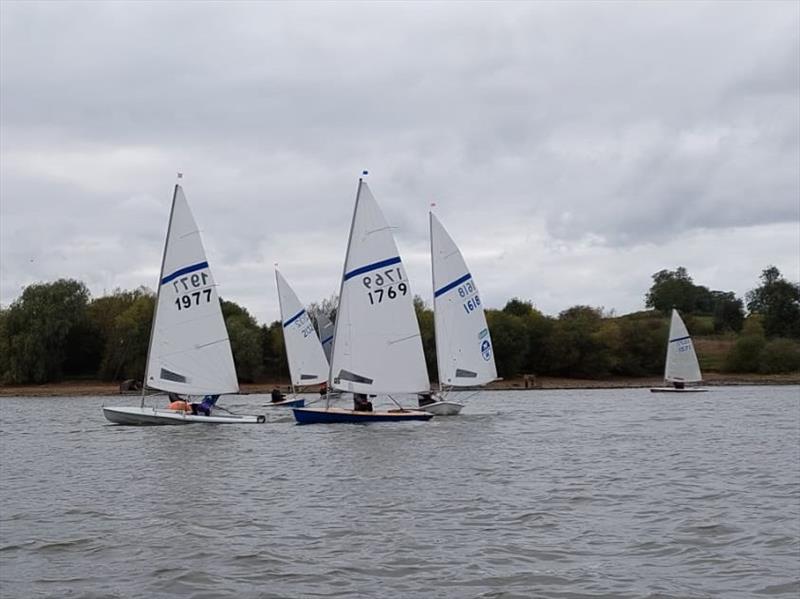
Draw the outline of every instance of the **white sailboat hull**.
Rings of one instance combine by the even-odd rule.
[[[195,415],[181,411],[162,409],[148,406],[142,407],[136,406],[134,407],[103,407],[104,416],[112,423],[123,425],[143,426],[164,425],[213,424],[259,424],[265,422],[265,417],[261,415],[254,416],[250,415]]]
[[[415,409],[433,414],[439,416],[445,416],[456,415],[460,413],[464,406],[458,403],[449,401],[435,401],[437,402],[415,408]]]

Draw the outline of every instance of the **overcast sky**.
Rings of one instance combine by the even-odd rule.
[[[548,315],[582,303],[624,313],[641,309],[654,272],[683,265],[697,283],[741,295],[756,286],[761,269],[773,263],[791,280],[800,279],[800,2],[521,3],[417,3],[9,2],[0,2],[0,302],[7,307],[29,283],[67,277],[83,280],[95,297],[119,288],[156,287],[175,173],[180,170],[222,296],[246,306],[262,323],[279,318],[273,270],[276,261],[304,303],[321,300],[338,290],[358,175],[368,168],[371,189],[393,226],[414,292],[431,301],[427,211],[430,203],[464,254],[487,306],[500,307],[513,295],[529,300]]]

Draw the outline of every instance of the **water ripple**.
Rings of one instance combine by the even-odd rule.
[[[105,425],[100,398],[3,399],[0,414],[0,475],[0,589],[8,597],[188,597],[192,598],[381,597],[464,599],[596,598],[637,599],[796,597],[800,591],[800,470],[800,395],[797,388],[718,388],[700,398],[656,398],[644,390],[543,391],[481,394],[470,399],[463,416],[410,425],[296,427],[289,413],[271,409],[266,426],[131,428]],[[237,411],[258,411],[265,398],[241,395],[228,404]],[[61,418],[42,421],[39,415],[57,403]]]

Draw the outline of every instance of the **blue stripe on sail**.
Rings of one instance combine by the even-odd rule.
[[[671,338],[670,343],[680,341],[687,339],[690,339],[690,335],[689,337],[688,335],[683,337],[672,339]]]
[[[324,345],[329,342],[333,340],[333,334],[322,341],[321,344]]]
[[[208,267],[208,262],[204,261],[193,265],[187,266],[176,271],[165,277],[161,281],[161,286],[183,275],[203,269]]]
[[[293,322],[299,318],[305,313],[305,309],[301,309],[301,311],[299,312],[284,323],[283,326],[285,328],[292,324]]]
[[[460,285],[466,281],[471,278],[471,274],[468,273],[436,291],[434,297],[438,297],[443,294]]]
[[[351,271],[345,274],[344,279],[345,281],[353,277],[401,262],[401,260],[399,256],[366,265]]]

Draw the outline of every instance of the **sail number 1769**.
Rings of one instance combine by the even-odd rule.
[[[362,284],[368,290],[367,295],[371,306],[380,303],[387,299],[394,299],[400,295],[406,295],[408,292],[408,285],[404,282],[402,272],[400,268],[391,268],[362,278]]]

